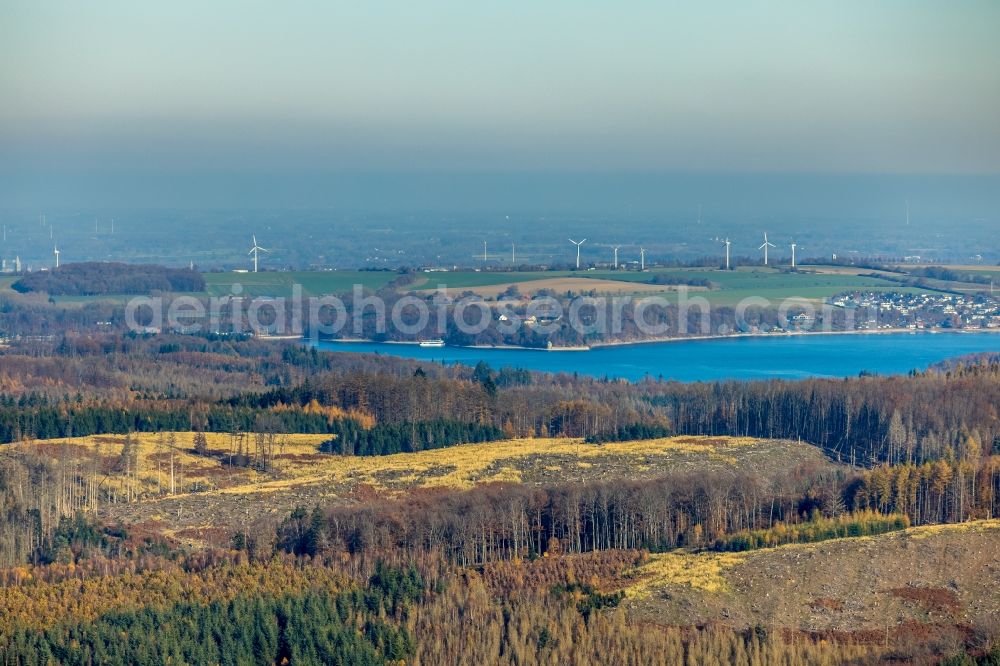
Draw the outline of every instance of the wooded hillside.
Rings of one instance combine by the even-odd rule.
[[[72,296],[85,296],[115,294],[149,294],[154,291],[165,292],[200,292],[205,290],[204,278],[196,271],[184,268],[170,268],[158,265],[92,262],[66,264],[49,270],[29,273],[13,283],[12,288],[22,293],[33,292],[45,292],[51,295]]]

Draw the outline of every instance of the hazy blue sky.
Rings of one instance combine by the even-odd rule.
[[[0,169],[9,176],[38,178],[121,173],[281,173],[365,170],[524,170],[823,171],[944,173],[1000,173],[1000,1],[960,2],[905,0],[669,3],[661,1],[599,2],[559,0],[490,2],[431,0],[400,2],[110,1],[2,0],[0,9]]]

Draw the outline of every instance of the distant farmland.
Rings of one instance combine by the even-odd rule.
[[[394,272],[354,271],[305,271],[301,272],[276,272],[242,273],[230,272],[205,274],[206,290],[210,296],[232,295],[234,285],[240,285],[244,296],[257,296],[288,297],[292,296],[292,285],[301,284],[304,296],[316,296],[328,294],[337,294],[351,291],[355,284],[360,284],[367,288],[376,289],[381,288],[399,276]]]
[[[660,275],[690,280],[707,280],[714,285],[710,291],[692,290],[692,294],[706,299],[714,305],[732,305],[747,297],[755,296],[777,301],[787,298],[821,300],[841,292],[851,290],[921,292],[929,289],[909,288],[879,277],[840,273],[789,273],[758,267],[749,267],[730,271],[707,269],[652,269],[645,272],[604,270],[584,271],[532,271],[528,272],[458,271],[418,273],[416,281],[405,289],[424,292],[442,287],[455,292],[482,290],[485,297],[496,296],[498,286],[519,285],[521,292],[535,291],[527,286],[531,282],[564,278],[576,278],[575,285],[581,284],[580,280],[594,280],[597,292],[609,281],[637,283],[635,293],[662,291],[660,286],[645,284]],[[292,284],[301,284],[304,296],[347,293],[357,284],[369,289],[380,289],[399,276],[394,272],[350,271],[310,271],[312,272],[205,273],[206,288],[209,296],[231,295],[233,285],[241,284],[243,296],[288,297],[292,295]],[[619,287],[611,291],[624,293]]]
[[[676,287],[652,284],[653,279],[662,276],[684,281],[706,281],[712,285],[708,290],[701,286],[691,288],[691,297],[705,298],[713,305],[734,305],[747,297],[762,297],[776,303],[786,298],[797,298],[820,301],[840,292],[855,290],[912,293],[923,293],[936,290],[937,284],[921,287],[906,287],[862,269],[839,267],[802,267],[805,272],[790,273],[771,268],[747,266],[731,271],[703,268],[653,268],[643,272],[631,270],[531,271],[477,271],[417,272],[414,281],[401,289],[424,295],[442,286],[455,295],[468,290],[492,299],[512,284],[526,294],[559,284],[575,292],[594,291],[601,293],[628,294],[659,293],[667,298],[677,298]],[[193,295],[221,297],[234,294],[235,285],[240,285],[240,295],[248,297],[291,297],[295,283],[301,285],[303,297],[348,293],[357,283],[370,290],[381,289],[400,276],[395,271],[297,271],[248,273],[226,272],[204,273],[206,290]],[[99,297],[54,297],[58,303],[77,305],[97,300],[124,302],[129,297],[120,295],[106,295]],[[13,277],[0,277],[0,290],[9,293]],[[628,283],[634,283],[635,289],[628,289]],[[564,290],[554,289],[562,295]]]
[[[762,297],[776,302],[786,298],[822,300],[841,292],[852,290],[908,292],[920,292],[929,290],[904,287],[887,279],[854,274],[836,273],[787,273],[774,269],[758,267],[749,267],[732,271],[706,269],[652,269],[645,272],[603,270],[585,271],[515,272],[446,272],[427,274],[410,288],[423,291],[437,288],[442,285],[453,291],[471,290],[486,296],[495,296],[498,286],[517,285],[522,292],[532,291],[529,283],[556,278],[575,278],[595,280],[595,290],[600,291],[599,283],[609,281],[636,283],[635,293],[658,291],[658,287],[648,283],[657,276],[666,276],[686,280],[706,280],[714,285],[711,290],[692,289],[692,296],[705,298],[714,305],[733,305],[748,297]],[[667,297],[677,297],[668,293]]]

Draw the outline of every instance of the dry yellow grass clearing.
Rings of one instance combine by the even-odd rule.
[[[628,575],[634,582],[625,588],[626,597],[639,599],[646,598],[655,592],[669,586],[686,586],[703,592],[720,593],[730,591],[725,573],[751,558],[756,561],[766,562],[769,554],[799,551],[811,551],[828,550],[837,543],[850,542],[855,544],[876,542],[889,543],[896,539],[908,539],[921,540],[947,533],[973,532],[984,533],[1000,529],[1000,518],[953,524],[920,526],[886,534],[832,539],[813,543],[791,544],[737,553],[700,552],[696,553],[679,549],[672,552],[649,555],[649,560],[632,571]]]
[[[729,459],[725,452],[732,447],[752,445],[761,441],[745,438],[676,437],[650,440],[601,444],[588,444],[579,439],[559,438],[532,438],[464,445],[426,451],[374,457],[328,456],[321,460],[281,461],[281,470],[294,476],[303,473],[324,475],[335,481],[367,484],[379,488],[386,488],[388,481],[421,487],[444,486],[455,488],[468,488],[484,482],[520,482],[521,474],[509,464],[494,468],[499,463],[509,463],[518,459],[565,456],[575,458],[575,466],[590,467],[602,457],[621,456],[640,458],[645,455],[662,455],[667,453],[688,454],[723,460]],[[545,469],[562,469],[546,461],[538,463]]]
[[[193,450],[195,432],[177,432],[173,433],[136,433],[131,436],[136,445],[135,455],[127,462],[123,456],[125,435],[102,435],[23,442],[11,444],[9,450],[37,453],[50,457],[59,465],[65,465],[70,472],[84,477],[96,479],[101,488],[122,497],[130,494],[139,498],[169,494],[172,468],[175,494],[193,491],[214,490],[235,485],[254,484],[274,478],[272,474],[263,474],[251,468],[231,467],[227,463],[229,454],[237,445],[227,433],[206,433],[208,456],[196,455]],[[307,450],[314,453],[321,442],[329,438],[325,435],[303,434],[279,435],[282,445],[276,446],[279,457],[282,447],[285,452]],[[251,435],[243,444],[253,448],[253,440]]]
[[[985,532],[993,530],[1000,530],[1000,519],[988,519],[959,523],[921,526],[908,529],[903,533],[913,539],[924,539],[939,534],[950,532],[962,532],[966,531],[979,532]]]
[[[229,453],[235,447],[229,434],[207,433],[209,456],[197,456],[193,451],[194,432],[182,432],[162,435],[147,433],[132,435],[138,445],[137,466],[126,476],[122,458],[125,436],[107,435],[23,443],[14,446],[41,451],[55,459],[64,460],[80,475],[97,478],[102,486],[121,496],[130,495],[138,500],[169,495],[171,458],[174,466],[175,494],[198,492],[233,494],[270,492],[311,484],[323,484],[332,489],[347,490],[362,484],[387,492],[430,487],[468,488],[487,482],[521,482],[524,471],[600,471],[605,464],[623,465],[633,472],[659,464],[668,456],[673,460],[706,460],[729,465],[737,463],[732,454],[737,448],[762,445],[763,439],[688,436],[590,445],[577,438],[535,438],[462,445],[427,451],[380,456],[343,456],[318,453],[318,446],[330,436],[306,434],[281,435],[276,447],[272,471],[264,473],[251,468],[229,467]]]
[[[629,576],[637,581],[625,588],[626,597],[635,598],[643,598],[649,596],[654,591],[670,585],[681,585],[708,592],[725,592],[728,588],[723,573],[746,559],[746,553],[692,553],[679,550],[672,552],[651,555],[649,561],[634,570]]]

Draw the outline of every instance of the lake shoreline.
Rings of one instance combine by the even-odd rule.
[[[596,342],[589,345],[572,346],[530,347],[518,345],[445,345],[453,349],[531,351],[544,352],[584,352],[602,348],[625,347],[640,345],[694,341],[711,341],[747,338],[756,338],[777,339],[810,336],[857,335],[928,334],[964,334],[968,335],[986,333],[1000,334],[1000,328],[970,329],[951,329],[939,328],[929,329],[887,328],[885,329],[837,331],[788,331],[773,333],[734,333],[722,335],[698,335],[678,337],[667,337],[617,341],[616,340]],[[361,338],[342,338],[336,339],[321,340],[321,342],[399,345],[420,345],[419,341],[379,341]]]
[[[319,347],[328,351],[395,356],[431,363],[459,364],[471,366],[483,361],[493,367],[510,367],[550,373],[566,373],[638,381],[653,377],[682,382],[745,379],[802,379],[811,377],[840,378],[865,373],[887,375],[923,370],[942,361],[972,354],[1000,352],[1000,336],[961,331],[962,335],[937,335],[938,331],[925,331],[881,329],[876,331],[841,332],[837,333],[751,334],[705,337],[690,345],[648,343],[611,345],[592,349],[590,354],[559,353],[546,354],[544,349],[517,349],[510,347],[449,347],[428,349],[413,345],[385,345],[377,343],[334,344],[320,342]],[[687,339],[668,339],[672,344]]]
[[[929,329],[889,328],[887,329],[839,331],[791,331],[776,333],[737,333],[722,335],[706,335],[679,337],[654,338],[630,341],[612,341],[595,343],[589,346],[593,349],[605,347],[613,347],[672,342],[724,340],[742,338],[761,338],[776,339],[807,336],[860,335],[907,334],[919,335],[924,334],[965,334],[1000,333],[1000,328],[978,329],[945,329],[941,328]]]

